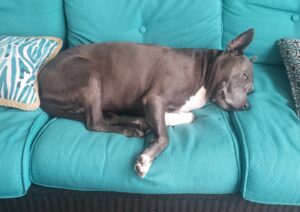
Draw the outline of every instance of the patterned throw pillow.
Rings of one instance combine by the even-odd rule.
[[[281,55],[283,57],[285,66],[286,67],[291,86],[292,91],[295,102],[296,110],[299,117],[300,117],[300,40],[298,39],[282,39],[278,41],[278,43]]]
[[[51,37],[26,37],[4,36],[0,36],[0,105],[10,107],[18,108],[24,110],[33,110],[38,108],[40,104],[38,93],[37,77],[37,73],[40,67],[55,56],[61,48],[62,44],[62,39]]]

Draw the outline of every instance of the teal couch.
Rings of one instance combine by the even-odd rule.
[[[202,109],[193,111],[198,117],[193,124],[169,127],[170,145],[156,161],[145,179],[138,178],[132,169],[137,156],[151,138],[151,134],[142,138],[128,138],[117,134],[88,132],[82,123],[49,116],[40,109],[30,112],[0,107],[0,198],[4,199],[25,196],[30,187],[40,186],[50,188],[81,191],[134,193],[143,195],[158,194],[166,195],[179,194],[200,194],[223,195],[239,193],[240,197],[253,202],[267,204],[300,205],[300,120],[295,113],[288,78],[277,48],[277,40],[286,37],[300,37],[300,1],[296,0],[283,1],[279,0],[153,0],[149,1],[127,0],[42,0],[1,0],[0,5],[0,35],[55,36],[64,39],[64,49],[86,43],[110,41],[127,41],[158,44],[179,48],[183,47],[225,49],[227,42],[250,27],[255,28],[255,39],[245,53],[249,56],[258,55],[254,70],[254,78],[255,92],[248,97],[252,106],[250,110],[239,112],[226,112],[210,102]]]

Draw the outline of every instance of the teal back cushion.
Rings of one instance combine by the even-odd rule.
[[[268,64],[284,64],[280,57],[277,40],[286,37],[300,37],[300,0],[287,0],[289,1],[278,0],[223,0],[223,21],[224,26],[223,47],[227,45],[227,42],[233,38],[238,34],[249,28],[255,28],[255,36],[253,42],[247,50],[246,54],[259,56],[257,62]]]
[[[58,37],[64,39],[65,35],[65,22],[63,6],[63,0],[0,0],[0,35],[30,36],[51,36]]]
[[[80,0],[65,0],[65,4],[66,16],[68,24],[68,40],[69,46],[74,46],[85,43],[109,41],[127,41],[149,43],[153,43],[175,47],[196,47],[221,48],[221,36],[222,32],[221,13],[221,0],[151,0],[147,1],[131,0],[88,0],[84,1]]]

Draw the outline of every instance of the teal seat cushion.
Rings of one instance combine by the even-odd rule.
[[[74,46],[85,43],[109,41],[127,41],[147,43],[157,43],[164,45],[175,47],[196,47],[221,48],[222,24],[221,10],[222,6],[220,0],[157,0],[144,1],[134,0],[90,0],[86,1],[78,0],[65,0],[66,17],[68,25],[68,42],[69,46]]]
[[[258,55],[257,62],[268,64],[283,64],[282,60],[280,57],[277,40],[286,37],[300,37],[300,1],[298,0],[281,1],[267,0],[223,0],[223,23],[224,27],[223,42],[223,47],[227,46],[227,42],[242,32],[243,32],[249,28],[255,28],[255,33],[254,40],[246,52],[250,55]]]
[[[25,112],[20,110],[0,107],[0,178],[0,198],[7,198],[18,197],[24,195],[31,184],[29,168],[30,154],[30,148],[36,136],[48,119],[48,116],[43,111],[39,109],[32,112]]]
[[[211,103],[204,108],[196,111],[197,119],[193,124],[177,126],[168,128],[170,143],[167,148],[155,161],[146,177],[142,179],[137,176],[133,169],[137,156],[145,147],[151,138],[151,134],[144,138],[128,138],[119,134],[96,132],[89,132],[82,123],[70,120],[55,118],[44,129],[33,145],[31,166],[32,172],[32,181],[36,184],[50,187],[94,191],[110,191],[144,193],[207,193],[220,194],[236,192],[239,186],[239,156],[236,147],[236,140],[228,120],[228,115]]]
[[[251,109],[243,112],[235,112],[231,114],[232,120],[234,125],[243,150],[241,154],[243,171],[241,191],[244,197],[248,200],[262,203],[283,204],[291,204],[300,205],[300,171],[299,167],[300,155],[300,121],[295,111],[287,74],[283,66],[261,65],[255,65],[254,69],[255,71],[254,76],[255,88],[254,93],[249,96],[249,101],[251,105]]]
[[[66,30],[63,5],[63,0],[0,0],[0,36],[2,35],[11,36],[9,35],[20,36],[51,36],[58,37],[64,39],[65,37]]]

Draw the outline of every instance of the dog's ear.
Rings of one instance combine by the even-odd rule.
[[[243,55],[243,51],[246,49],[253,39],[254,33],[254,29],[252,28],[241,34],[233,40],[228,43],[227,50],[225,51],[236,54],[237,55]]]

